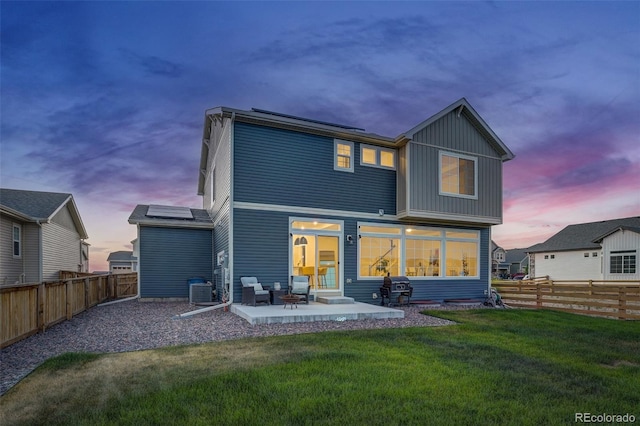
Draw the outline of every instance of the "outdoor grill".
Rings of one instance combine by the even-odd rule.
[[[396,305],[408,305],[413,292],[413,289],[408,278],[404,276],[386,276],[383,281],[383,285],[380,289],[381,297],[381,305],[384,306],[386,301],[387,306]]]

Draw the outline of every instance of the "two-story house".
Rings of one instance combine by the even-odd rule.
[[[153,284],[145,280],[145,262],[156,263],[154,252],[158,250],[145,242],[143,235],[153,225],[158,233],[172,225],[201,231],[203,241],[212,230],[213,246],[213,274],[220,278],[222,267],[228,270],[232,301],[241,302],[241,276],[256,276],[265,285],[280,282],[285,288],[293,275],[307,275],[310,279],[313,296],[347,296],[359,301],[373,303],[384,276],[408,276],[414,288],[413,298],[437,300],[467,298],[483,298],[491,283],[491,226],[502,223],[502,165],[514,156],[465,99],[461,99],[396,138],[367,133],[362,129],[259,110],[243,110],[221,107],[206,111],[199,172],[198,194],[203,196],[203,209],[183,209],[181,213],[147,214],[148,206],[138,206],[129,221],[139,228],[141,293],[161,297],[159,291],[144,291]],[[174,286],[166,282],[166,297],[186,297],[188,290],[185,283]],[[204,211],[211,220],[204,219]]]
[[[40,282],[58,279],[60,270],[88,272],[89,246],[84,240],[88,237],[72,194],[9,189],[1,188],[0,193],[0,280],[0,284],[11,284],[25,282]]]
[[[502,277],[509,274],[509,266],[506,262],[506,251],[501,247],[492,241],[491,244],[492,266],[492,273],[494,277],[498,276]]]

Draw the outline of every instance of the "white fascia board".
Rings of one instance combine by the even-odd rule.
[[[408,209],[406,213],[398,219],[405,219],[409,220],[416,219],[428,219],[446,222],[461,222],[473,224],[494,225],[502,224],[501,218],[455,214],[427,211],[420,211]]]
[[[53,217],[69,204],[70,204],[70,212],[79,234],[82,239],[87,239],[88,237],[86,229],[83,223],[76,204],[74,200],[73,195],[69,195],[69,197],[62,203],[58,207],[58,208],[51,213],[50,216],[45,219],[47,223],[50,223]]]
[[[35,218],[33,218],[20,212],[5,206],[0,206],[0,213],[5,214],[12,217],[13,218],[26,222],[36,222],[39,220]]]
[[[456,109],[462,107],[468,111],[483,129],[505,153],[501,158],[504,162],[513,159],[515,156],[511,150],[506,146],[481,117],[468,102],[464,97],[460,99],[434,115],[428,118],[403,134],[409,139],[412,139],[415,134],[421,130],[435,122]]]
[[[283,205],[243,202],[233,202],[233,208],[252,210],[272,211],[295,214],[302,214],[326,216],[348,217],[366,219],[393,220],[398,220],[398,215],[385,214],[381,216],[379,213],[370,213],[354,211],[348,211],[328,209],[303,207],[299,206]]]
[[[138,220],[140,221],[130,219],[127,223],[142,226],[164,227],[175,228],[186,228],[209,229],[214,229],[214,223],[194,222],[190,222],[171,220]]]

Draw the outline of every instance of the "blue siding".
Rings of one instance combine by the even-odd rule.
[[[413,300],[438,300],[462,298],[472,298],[481,299],[485,297],[484,292],[488,287],[489,279],[488,260],[489,228],[465,227],[457,225],[430,224],[434,226],[445,228],[450,227],[458,229],[464,228],[480,231],[480,256],[479,263],[480,273],[478,279],[458,279],[422,280],[411,277],[411,284],[414,288]],[[345,296],[352,297],[359,302],[379,303],[379,300],[372,299],[372,293],[379,293],[379,288],[382,284],[382,280],[357,280],[357,243],[352,245],[346,244],[344,253],[345,273],[344,282],[349,278],[353,279],[351,284],[345,284]],[[357,235],[357,219],[345,220],[345,234]],[[423,222],[416,224],[404,221],[402,225],[431,226]],[[380,223],[401,223],[399,222],[384,222]],[[366,222],[373,222],[367,218]]]
[[[387,214],[396,214],[396,171],[388,170],[360,165],[360,150],[359,143],[354,143],[354,173],[334,171],[334,142],[332,138],[236,122],[234,138],[234,201],[274,204],[377,213],[379,209],[384,209]]]
[[[234,235],[234,274],[233,278],[234,302],[239,303],[241,298],[240,276],[256,276],[264,285],[271,285],[278,280],[284,287],[288,282],[288,274],[289,216],[304,217],[304,215],[279,212],[234,209],[235,230]],[[411,281],[414,288],[414,299],[422,299],[439,300],[455,298],[484,298],[484,292],[488,287],[489,277],[488,264],[489,228],[467,228],[480,231],[480,277],[476,279],[460,280],[419,280],[415,279]],[[349,244],[344,238],[344,294],[361,302],[380,303],[372,298],[372,293],[379,293],[379,288],[382,284],[382,279],[373,281],[357,281],[357,274],[357,239],[355,244]],[[344,220],[344,235],[357,235],[357,218],[312,216],[316,218]],[[345,283],[350,277],[354,281],[350,284]],[[399,222],[378,221],[382,223],[397,223]],[[446,227],[446,225],[436,224],[433,226]],[[374,222],[368,219],[360,221]],[[453,225],[450,227],[461,228]],[[410,223],[401,222],[406,225]]]
[[[288,226],[289,214],[285,213],[257,211],[253,210],[234,209],[234,232],[233,275],[232,279],[234,295],[234,303],[240,303],[242,294],[240,277],[247,276],[256,276],[262,284],[272,286],[274,282],[280,282],[284,288],[288,285],[288,249],[289,239]]]
[[[140,280],[142,298],[189,298],[187,280],[192,277],[201,276],[208,280],[212,280],[212,230],[171,228],[141,226],[139,239],[140,249]]]

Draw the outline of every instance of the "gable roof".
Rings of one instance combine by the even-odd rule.
[[[640,234],[640,227],[622,225],[610,230],[604,234],[601,235],[593,240],[594,243],[601,243],[603,239],[619,231],[628,231]]]
[[[503,161],[507,161],[512,159],[516,156],[510,150],[493,131],[469,103],[464,97],[453,103],[439,112],[430,117],[403,134],[407,139],[412,139],[416,133],[427,127],[453,111],[457,111],[457,115],[464,115],[476,129],[491,145],[501,156]]]
[[[49,222],[63,207],[68,206],[80,237],[84,239],[88,238],[87,233],[72,195],[68,193],[61,193],[21,190],[0,188],[0,210],[6,213],[28,222]]]
[[[201,150],[198,183],[198,195],[203,195],[206,177],[203,173],[206,171],[209,152],[211,133],[211,124],[226,117],[234,120],[253,124],[264,125],[291,130],[383,146],[392,148],[404,145],[411,140],[414,134],[453,111],[457,110],[466,117],[469,121],[500,155],[503,161],[512,160],[515,156],[471,106],[464,97],[447,107],[406,132],[402,133],[394,138],[366,132],[362,129],[352,126],[337,124],[269,111],[254,108],[249,111],[230,108],[222,106],[205,111],[205,117]]]
[[[621,227],[630,227],[635,228],[640,227],[640,216],[635,217],[623,218],[604,221],[570,225],[561,230],[546,241],[542,243],[537,244],[525,250],[529,253],[534,253],[554,251],[567,251],[585,249],[597,249],[601,248],[599,241],[605,236],[609,235]]]
[[[168,217],[160,217],[148,214],[149,205],[137,205],[127,221],[131,224],[165,227],[186,228],[199,228],[212,229],[214,226],[213,221],[206,210],[202,209],[184,208],[190,210],[192,218]]]
[[[526,249],[510,249],[506,251],[506,263],[512,264],[513,263],[521,263],[522,261],[527,259],[527,256]]]
[[[133,251],[118,251],[114,252],[111,252],[106,260],[110,262],[115,261],[131,261],[136,259],[133,255]]]

